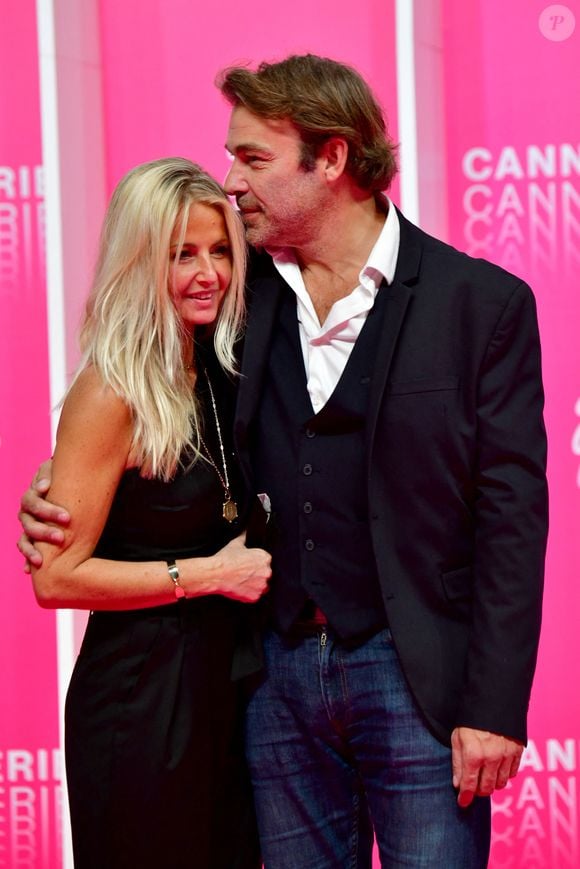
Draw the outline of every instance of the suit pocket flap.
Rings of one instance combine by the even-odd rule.
[[[435,379],[421,378],[405,381],[392,381],[388,383],[387,388],[388,394],[395,395],[413,394],[457,389],[459,382],[459,377],[455,376],[448,376]]]

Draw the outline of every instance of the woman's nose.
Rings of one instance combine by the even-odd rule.
[[[217,273],[213,261],[209,255],[200,258],[195,277],[197,282],[205,286],[209,285],[215,282],[217,278]]]

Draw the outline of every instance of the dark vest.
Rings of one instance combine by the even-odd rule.
[[[273,583],[269,597],[273,622],[282,633],[289,630],[308,600],[312,600],[325,612],[333,629],[344,639],[351,640],[370,635],[386,624],[368,520],[365,444],[366,412],[377,344],[384,314],[385,292],[380,290],[333,394],[319,413],[314,414],[308,391],[298,329],[295,293],[285,287],[274,331],[260,405],[252,459],[258,491],[270,495],[276,531],[273,547]]]

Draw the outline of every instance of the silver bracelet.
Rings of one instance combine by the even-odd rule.
[[[178,568],[175,561],[167,561],[167,566],[170,577],[174,584],[174,591],[176,599],[181,599],[186,597],[185,591],[179,582],[180,576]]]

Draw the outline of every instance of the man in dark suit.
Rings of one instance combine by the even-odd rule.
[[[395,160],[376,101],[358,74],[340,64],[310,56],[225,72],[219,85],[233,108],[226,146],[234,159],[224,186],[237,199],[250,243],[262,251],[252,260],[248,320],[235,434],[249,484],[269,496],[278,531],[273,544],[274,581],[265,641],[266,671],[249,700],[247,739],[266,867],[367,865],[373,826],[384,866],[485,867],[489,844],[489,795],[515,775],[526,736],[526,715],[539,635],[547,514],[539,343],[533,297],[525,283],[487,262],[473,260],[423,233],[407,221],[382,194],[394,175]]]
[[[539,341],[533,295],[521,280],[486,262],[469,258],[412,226],[383,194],[395,172],[394,149],[375,98],[358,74],[344,65],[310,55],[250,69],[227,69],[219,83],[233,108],[227,143],[233,162],[224,186],[236,197],[254,252],[249,277],[249,310],[234,434],[246,480],[272,508],[273,581],[264,633],[265,668],[250,693],[247,722],[247,750],[254,786],[265,865],[272,869],[369,867],[374,831],[383,866],[481,867],[487,864],[490,833],[489,795],[516,774],[526,736],[526,716],[539,636],[547,514]]]

